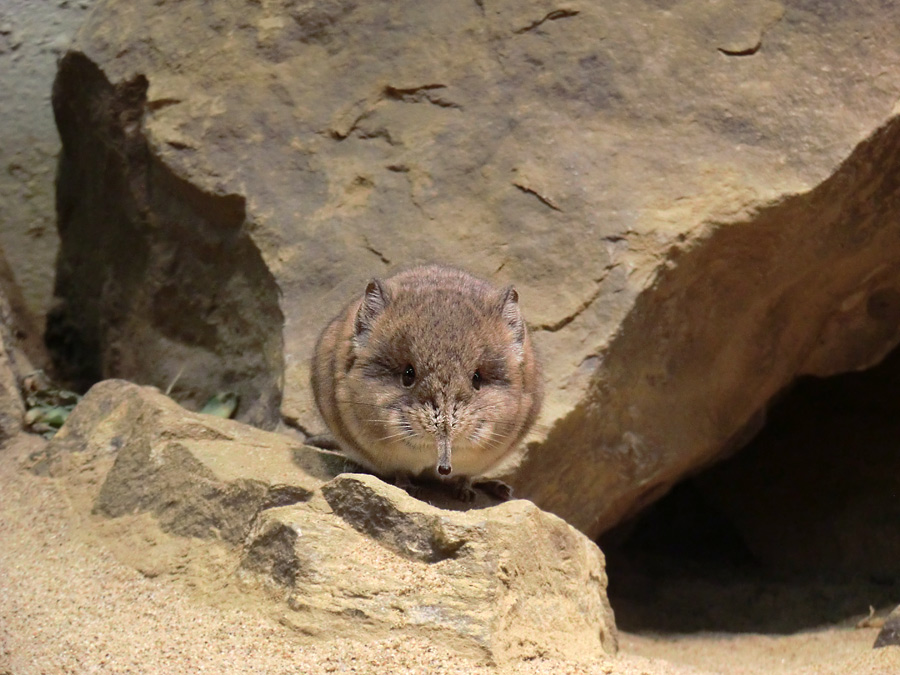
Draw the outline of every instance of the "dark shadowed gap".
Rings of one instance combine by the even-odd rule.
[[[250,232],[244,196],[201,186],[185,179],[152,148],[143,131],[148,81],[142,74],[114,85],[86,55],[70,51],[60,62],[52,99],[62,144],[56,184],[60,249],[57,261],[54,306],[48,314],[45,341],[53,362],[54,377],[66,386],[82,392],[101,379],[121,378],[171,391],[172,397],[190,409],[200,409],[213,395],[228,394],[238,397],[237,419],[269,430],[279,425],[284,367],[283,319],[279,288]]]
[[[681,483],[637,518],[604,535],[599,542],[607,556],[610,584],[609,595],[620,628],[631,631],[695,632],[705,631],[784,633],[844,622],[852,624],[867,614],[870,606],[884,611],[900,603],[900,350],[896,350],[879,365],[867,371],[826,378],[802,378],[770,408],[767,423],[755,439],[733,457]]]

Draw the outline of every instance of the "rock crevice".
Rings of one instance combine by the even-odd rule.
[[[233,391],[241,397],[239,416],[263,427],[273,427],[279,419],[280,381],[283,372],[282,319],[276,284],[245,229],[246,211],[244,196],[206,193],[157,158],[143,133],[148,81],[142,74],[114,86],[94,63],[75,52],[62,60],[54,91],[55,113],[63,144],[57,181],[59,225],[62,241],[55,291],[56,305],[48,318],[47,339],[59,374],[82,388],[111,374],[172,389],[183,400],[199,407],[218,391]],[[173,104],[176,99],[156,99],[154,111]]]

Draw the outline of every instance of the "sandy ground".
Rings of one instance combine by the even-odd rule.
[[[170,577],[149,578],[120,563],[95,537],[84,535],[84,522],[56,480],[34,476],[20,468],[22,459],[43,441],[32,437],[21,437],[0,452],[0,675],[76,673],[332,673],[535,673],[620,673],[624,675],[684,675],[702,673],[781,674],[900,673],[900,647],[871,651],[877,629],[833,629],[784,637],[752,635],[728,636],[709,635],[652,637],[622,634],[620,655],[587,665],[543,661],[518,664],[502,669],[480,666],[431,644],[400,638],[365,644],[342,639],[310,646],[260,611],[225,609],[204,602]]]

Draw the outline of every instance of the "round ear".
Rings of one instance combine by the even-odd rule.
[[[518,294],[516,290],[512,285],[503,290],[501,294],[502,302],[502,315],[504,319],[510,327],[516,344],[520,347],[524,345],[526,330],[525,323],[520,311],[518,303]]]
[[[355,336],[358,344],[365,344],[374,322],[387,306],[387,297],[381,281],[377,279],[372,279],[367,283],[363,299],[355,318]]]

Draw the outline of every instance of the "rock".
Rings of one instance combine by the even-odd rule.
[[[265,511],[250,536],[243,563],[245,569],[261,572],[289,591],[290,622],[305,632],[346,635],[354,623],[362,623],[377,636],[399,631],[413,635],[427,632],[447,647],[495,662],[546,657],[586,661],[616,651],[617,637],[613,614],[606,597],[607,580],[601,551],[571,526],[522,499],[462,513],[432,508],[372,476],[343,474],[321,487],[325,503],[290,506]]]
[[[890,646],[900,646],[900,605],[891,612],[887,618],[874,643],[873,648],[880,648]]]
[[[33,468],[57,476],[68,469],[67,456],[80,453],[115,458],[96,499],[93,511],[111,517],[144,512],[153,513],[164,530],[184,536],[220,538],[231,543],[243,541],[256,514],[267,508],[308,500],[316,488],[343,466],[343,458],[315,451],[285,437],[214,416],[190,413],[155,389],[115,380],[97,383],[77,406]]]
[[[74,380],[118,376],[165,387],[181,373],[173,393],[195,407],[214,393],[233,388],[241,397],[238,419],[273,429],[281,416],[305,430],[319,426],[308,390],[308,360],[315,337],[330,316],[373,275],[386,275],[397,266],[432,260],[458,264],[501,283],[515,281],[549,377],[544,423],[513,483],[520,493],[594,536],[656,499],[680,478],[733,451],[757,429],[771,398],[800,374],[826,375],[873,365],[897,342],[900,311],[897,156],[900,121],[892,116],[900,85],[900,8],[873,0],[849,4],[705,1],[566,3],[461,0],[433,5],[411,2],[250,3],[186,0],[173,7],[146,0],[126,4],[100,0],[59,67],[53,102],[64,147],[59,176],[61,250],[57,282],[58,305],[48,322],[48,340]]]
[[[27,316],[14,310],[21,308],[8,300],[10,296],[17,298],[18,291],[3,260],[3,255],[0,251],[0,447],[23,428],[25,409],[20,383],[34,368],[28,356],[29,336],[36,335],[23,328],[23,324],[27,325]]]
[[[0,278],[16,279],[19,297],[13,297],[6,288],[7,298],[19,319],[17,326],[40,349],[44,320],[53,296],[54,265],[60,243],[55,230],[56,219],[54,182],[60,145],[49,99],[63,38],[74,34],[86,14],[84,5],[94,3],[86,1],[78,5],[64,6],[49,2],[0,5],[0,70],[3,74],[3,94],[0,99],[0,161],[0,245],[6,256],[0,260]],[[29,356],[37,367],[45,367],[30,351]]]
[[[5,311],[6,302],[0,293],[0,448],[8,440],[17,434],[22,428],[25,410],[19,386],[20,369],[21,363],[16,362],[15,348],[12,344],[10,327],[6,320],[10,317]]]
[[[325,499],[336,514],[358,531],[376,540],[399,555],[424,562],[434,563],[455,556],[465,542],[446,521],[442,510],[431,508],[423,509],[420,501],[401,499],[397,492],[381,490],[381,482],[365,476],[351,477],[338,477],[321,488]]]
[[[26,406],[23,396],[26,379],[49,361],[46,351],[40,343],[40,332],[33,323],[31,311],[26,307],[21,287],[17,283],[4,251],[0,249],[0,446],[23,429]],[[0,240],[4,237],[0,225]],[[4,186],[0,185],[0,195]]]
[[[604,557],[596,545],[562,520],[522,500],[464,512],[435,508],[370,475],[339,474],[344,459],[234,421],[185,411],[156,390],[120,381],[103,381],[90,390],[33,466],[37,471],[78,482],[85,473],[99,475],[93,512],[113,518],[151,514],[165,533],[226,543],[238,558],[246,594],[259,586],[277,589],[282,621],[309,636],[331,639],[340,636],[364,640],[396,633],[430,639],[492,663],[546,656],[586,661],[617,650],[615,621],[606,596]],[[166,545],[159,535],[133,533],[128,561],[153,559],[139,568],[146,574],[183,568],[184,547]]]

